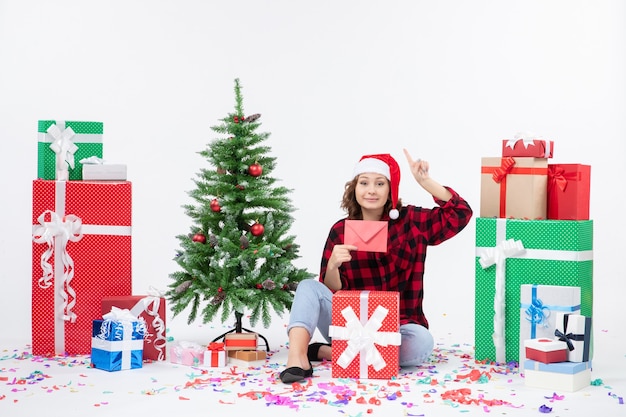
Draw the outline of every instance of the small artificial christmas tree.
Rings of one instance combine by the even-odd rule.
[[[221,322],[226,322],[234,312],[237,322],[236,332],[241,332],[241,318],[246,311],[250,311],[250,323],[254,327],[260,319],[265,327],[270,326],[272,309],[280,316],[291,307],[293,292],[300,281],[314,275],[296,267],[291,262],[298,258],[299,247],[288,232],[293,220],[291,214],[293,208],[288,197],[289,189],[275,185],[277,180],[271,176],[276,160],[268,155],[270,148],[261,144],[269,137],[269,133],[258,133],[260,114],[244,116],[241,89],[238,78],[235,82],[235,112],[222,119],[221,124],[210,128],[223,137],[213,140],[205,150],[198,153],[207,159],[213,167],[200,170],[195,180],[196,188],[188,193],[197,203],[184,205],[185,212],[193,221],[190,234],[177,236],[181,247],[174,260],[183,269],[170,275],[174,282],[170,284],[167,293],[174,317],[190,307],[188,324],[200,316],[205,324],[212,321],[221,307]]]

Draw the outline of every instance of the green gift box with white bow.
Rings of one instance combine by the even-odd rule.
[[[37,177],[41,179],[54,180],[82,180],[82,166],[80,160],[94,156],[102,159],[103,153],[103,122],[85,121],[38,120],[38,170]]]
[[[478,217],[476,221],[475,294],[475,360],[482,361],[510,362],[519,360],[520,338],[520,312],[521,288],[522,284],[569,286],[580,287],[581,304],[580,314],[591,317],[593,309],[593,220],[531,220]]]

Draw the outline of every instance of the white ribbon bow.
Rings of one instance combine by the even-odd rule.
[[[49,147],[56,153],[56,170],[57,174],[56,179],[61,180],[67,180],[68,174],[66,163],[73,169],[75,165],[74,155],[78,148],[71,139],[75,136],[75,133],[71,127],[60,129],[55,123],[47,129],[47,133],[51,135],[54,140]]]
[[[158,360],[165,360],[165,348],[167,340],[165,336],[165,323],[159,312],[161,297],[164,297],[164,293],[150,285],[148,292],[149,296],[143,298],[131,309],[131,313],[139,317],[143,311],[146,311],[153,319],[151,324],[156,333],[154,338],[153,345],[158,352]],[[149,336],[153,336],[146,331],[145,337],[148,344],[151,340]]]
[[[520,141],[522,142],[525,149],[529,146],[534,146],[534,140],[540,139],[542,138],[531,133],[525,132],[518,132],[514,137],[514,139],[507,141],[506,146],[514,149],[515,144]]]
[[[341,311],[342,316],[346,319],[346,323],[345,327],[337,326],[330,326],[329,333],[333,339],[342,340],[347,340],[347,347],[337,360],[337,364],[345,369],[356,357],[359,353],[366,364],[372,366],[377,372],[387,366],[385,361],[375,345],[377,345],[385,347],[389,345],[400,345],[401,339],[400,333],[396,332],[382,332],[378,331],[389,311],[389,310],[379,304],[368,321],[363,325],[350,305]]]
[[[505,325],[505,309],[506,259],[510,257],[516,256],[524,252],[524,246],[520,240],[510,239],[503,241],[494,248],[488,248],[483,255],[479,258],[479,262],[483,269],[485,269],[495,264],[496,270],[495,278],[494,317],[494,328],[493,339],[496,352],[496,362],[502,363],[506,362]]]
[[[62,279],[64,285],[60,286],[60,294],[63,299],[63,320],[74,322],[77,314],[71,311],[75,304],[75,298],[76,294],[70,284],[74,276],[74,263],[67,249],[67,243],[71,241],[76,242],[82,238],[82,220],[74,215],[67,215],[62,218],[53,211],[45,210],[38,218],[38,224],[33,231],[32,238],[34,242],[47,244],[47,248],[41,256],[41,266],[44,274],[39,280],[39,286],[45,289],[51,286],[51,281],[56,275],[56,279]],[[56,248],[61,262],[55,256],[55,272],[49,261]],[[50,221],[45,220],[48,213],[50,217]]]

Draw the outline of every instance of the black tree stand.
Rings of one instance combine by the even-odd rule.
[[[248,329],[242,327],[242,320],[243,314],[235,311],[235,315],[236,321],[234,328],[227,331],[214,339],[213,342],[215,342],[219,340],[223,340],[227,334],[232,333],[242,333],[243,331],[251,333],[257,333],[260,338],[265,342],[266,351],[269,351],[269,345],[267,339],[261,334]]]

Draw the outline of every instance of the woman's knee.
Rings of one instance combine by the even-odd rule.
[[[434,338],[428,329],[418,324],[411,323],[406,325],[402,325],[400,329],[401,336],[400,357],[400,366],[417,366],[426,361],[430,356],[434,348]]]

